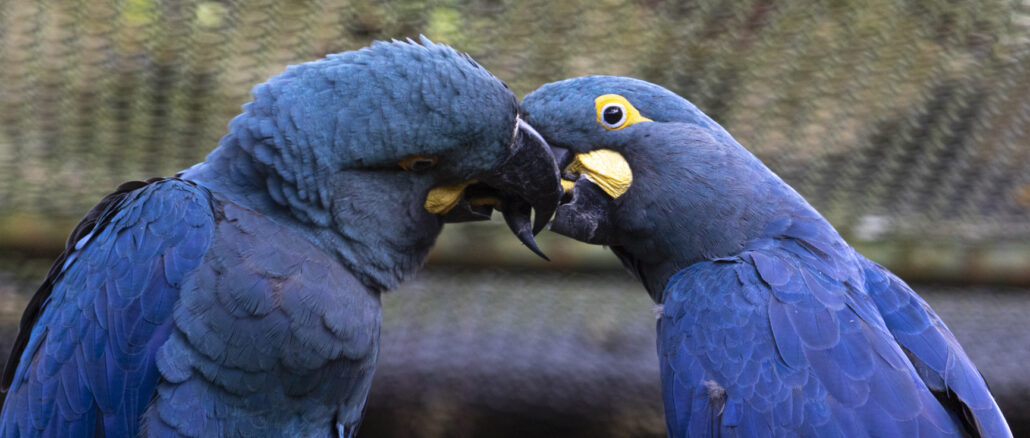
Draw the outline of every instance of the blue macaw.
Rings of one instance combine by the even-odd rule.
[[[688,101],[659,86],[631,78],[591,76],[547,84],[523,99],[523,114],[551,146],[563,174],[566,191],[550,229],[582,241],[608,246],[642,283],[658,306],[657,345],[667,428],[670,437],[739,436],[875,437],[1012,436],[983,378],[950,331],[930,307],[900,278],[856,252],[814,208],[718,125]]]
[[[501,210],[517,235],[533,248],[532,236],[551,216],[561,194],[557,169],[545,144],[518,116],[518,100],[505,85],[468,57],[440,44],[409,42],[382,43],[292,67],[253,89],[252,99],[229,125],[229,132],[205,161],[172,177],[124,184],[92,209],[69,237],[67,247],[26,309],[2,382],[8,392],[0,420],[0,436],[292,436],[352,436],[359,423],[377,358],[381,315],[380,296],[419,269],[444,222],[489,218],[493,208]],[[537,224],[528,223],[532,207],[537,210]]]

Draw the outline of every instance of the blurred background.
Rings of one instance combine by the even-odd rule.
[[[568,1],[462,0],[435,2],[116,0],[4,0],[0,2],[0,350],[7,352],[20,314],[77,220],[99,199],[123,181],[171,174],[205,158],[256,84],[292,64],[367,45],[371,40],[425,36],[469,53],[522,96],[546,82],[587,74],[629,75],[660,84],[695,102],[811,201],[860,251],[906,278],[950,326],[991,385],[1017,436],[1030,433],[1030,232],[1030,0],[803,0]],[[554,262],[539,261],[497,222],[448,227],[420,277],[384,297],[383,349],[361,436],[484,437],[523,436],[664,437],[655,352],[653,303],[609,253],[543,232],[539,241]]]

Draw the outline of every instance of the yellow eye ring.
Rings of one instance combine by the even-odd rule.
[[[618,130],[637,123],[644,122],[651,122],[652,120],[642,116],[638,110],[623,96],[614,94],[607,94],[599,96],[595,99],[596,119],[598,123],[608,130]]]

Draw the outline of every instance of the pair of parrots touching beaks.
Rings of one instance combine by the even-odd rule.
[[[27,308],[3,377],[7,393],[0,426],[1,436],[353,436],[357,428],[375,367],[381,318],[380,295],[418,270],[444,223],[485,219],[499,209],[514,233],[537,253],[533,235],[550,222],[551,230],[582,241],[605,245],[637,276],[661,310],[657,326],[662,391],[669,436],[804,436],[823,437],[1010,436],[1009,429],[982,377],[944,323],[902,280],[854,251],[807,202],[691,103],[660,86],[629,78],[590,76],[545,85],[519,103],[507,86],[465,55],[424,39],[420,43],[393,41],[291,67],[253,89],[253,97],[205,161],[172,177],[124,184],[87,214]]]

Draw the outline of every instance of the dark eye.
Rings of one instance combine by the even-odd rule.
[[[622,104],[618,103],[608,103],[602,109],[602,123],[609,128],[616,128],[622,125],[626,120],[626,111]]]
[[[422,155],[414,155],[405,158],[398,163],[401,168],[407,171],[420,172],[430,169],[436,165],[438,160],[436,156]]]

